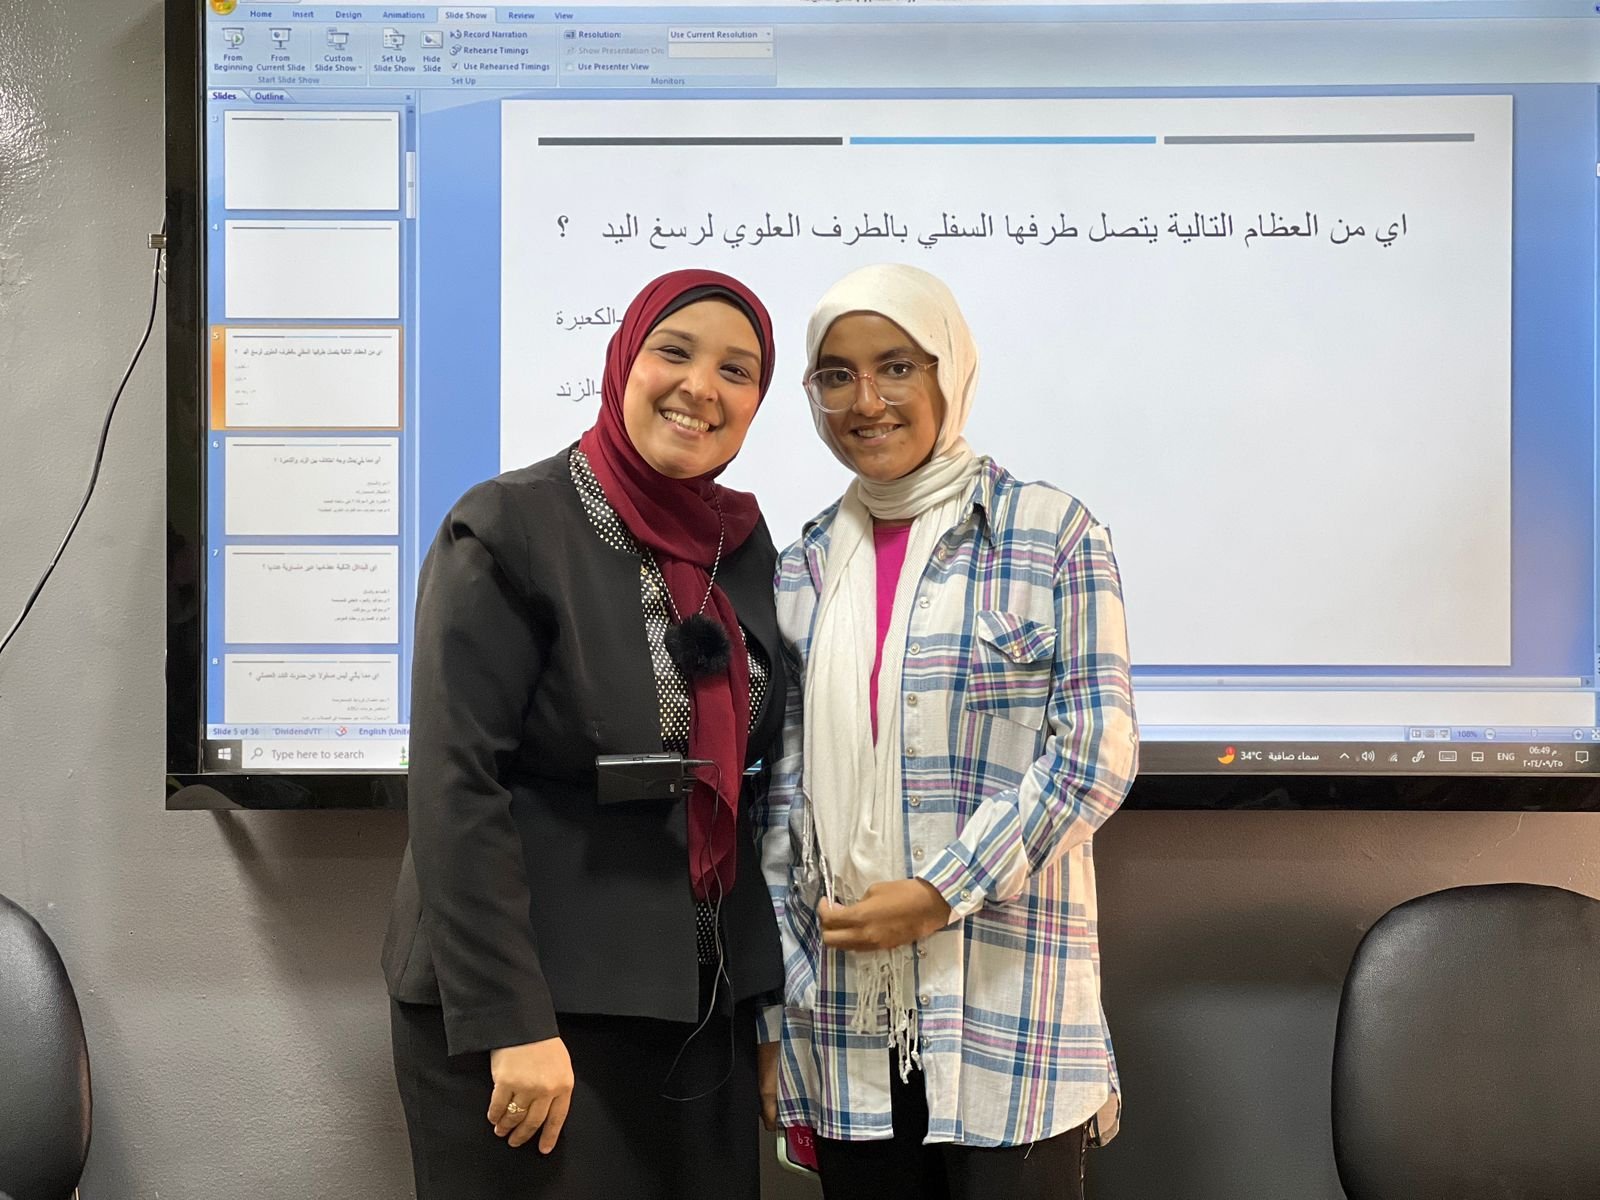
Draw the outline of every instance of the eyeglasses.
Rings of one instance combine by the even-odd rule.
[[[856,401],[862,379],[869,381],[873,390],[887,406],[900,406],[920,397],[920,373],[937,366],[937,359],[927,362],[918,362],[908,359],[897,359],[879,364],[872,372],[860,373],[848,367],[826,367],[813,372],[805,379],[805,388],[813,406],[824,413],[837,413],[849,409]]]

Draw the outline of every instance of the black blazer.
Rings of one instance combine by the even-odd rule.
[[[574,1012],[697,1021],[700,993],[684,802],[597,803],[595,755],[661,751],[661,717],[642,611],[639,558],[604,544],[583,511],[565,452],[476,486],[448,514],[423,566],[418,595],[410,727],[410,834],[382,954],[388,989],[399,1001],[442,1005],[452,1055],[558,1036],[556,1012]],[[741,1000],[781,991],[783,975],[776,925],[748,818],[756,789],[747,782],[740,806],[736,881],[721,909],[733,998]],[[748,765],[775,758],[787,681],[772,599],[775,552],[764,521],[738,549],[725,556],[716,578],[771,664],[771,680],[749,740]]]

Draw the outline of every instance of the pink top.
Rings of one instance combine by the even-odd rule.
[[[910,524],[891,526],[875,523],[872,531],[876,558],[876,651],[871,673],[869,694],[871,722],[874,743],[878,734],[878,678],[882,660],[883,646],[891,621],[898,581],[902,570],[909,541]]]

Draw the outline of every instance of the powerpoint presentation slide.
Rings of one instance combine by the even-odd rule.
[[[266,724],[394,724],[399,718],[399,658],[393,655],[231,654],[224,656],[224,722],[235,725]]]
[[[230,536],[398,536],[399,527],[400,450],[398,438],[240,437],[228,437],[224,443],[225,533]]]
[[[925,268],[949,283],[973,328],[982,363],[967,440],[1021,478],[1047,480],[1078,496],[1112,532],[1124,577],[1132,652],[1141,663],[1300,666],[1499,666],[1510,662],[1512,97],[1481,95],[1109,99],[697,100],[588,104],[516,99],[502,105],[502,465],[512,467],[552,453],[592,424],[606,343],[640,283],[673,268],[721,268],[747,282],[770,306],[778,338],[776,383],[724,483],[757,490],[779,546],[838,496],[849,478],[818,440],[800,383],[805,322],[825,288],[857,266],[891,260]],[[708,185],[628,195],[612,185],[617,178],[704,179]]]
[[[400,113],[281,110],[266,112],[231,110],[224,112],[224,205],[229,210],[397,211],[400,199]]]
[[[337,220],[231,220],[224,223],[225,254],[224,307],[228,320],[277,319],[398,319],[400,299],[400,227],[398,221]]]
[[[399,550],[397,546],[344,546],[234,545],[224,549],[224,636],[226,643],[252,645],[391,645],[399,641]]]
[[[395,429],[401,426],[404,382],[402,329],[395,327],[218,326],[211,329],[211,403],[213,428],[352,429]]]

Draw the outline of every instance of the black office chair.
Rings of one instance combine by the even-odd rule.
[[[1564,889],[1522,883],[1452,888],[1405,902],[1386,913],[1363,938],[1346,977],[1339,1012],[1333,1067],[1333,1140],[1338,1173],[1350,1200],[1592,1200],[1600,1195],[1600,902]]]
[[[87,1048],[76,996],[56,946],[30,914],[0,895],[0,1194],[19,1200],[66,1200],[74,1195],[86,1161],[91,1129],[91,1096]]]

